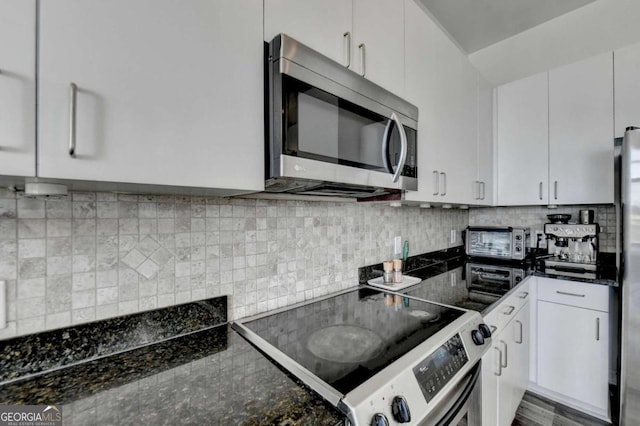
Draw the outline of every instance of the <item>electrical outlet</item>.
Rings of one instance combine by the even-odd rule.
[[[394,255],[402,254],[402,240],[401,236],[398,236],[394,237]]]
[[[457,233],[455,229],[452,229],[450,232],[450,244],[455,244],[457,240]]]
[[[450,282],[452,287],[455,287],[456,285],[457,280],[457,276],[456,272],[451,272],[450,275]]]

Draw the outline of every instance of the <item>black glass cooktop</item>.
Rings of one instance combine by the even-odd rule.
[[[465,311],[446,307],[407,297],[391,295],[368,289],[359,289],[243,323],[248,328],[340,392],[346,394],[383,369],[391,363],[463,315]]]

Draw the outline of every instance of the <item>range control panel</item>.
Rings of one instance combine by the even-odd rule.
[[[451,379],[469,360],[461,339],[459,334],[456,334],[443,345],[441,346],[428,357],[413,368],[414,375],[418,383],[427,402],[430,402],[438,393]]]

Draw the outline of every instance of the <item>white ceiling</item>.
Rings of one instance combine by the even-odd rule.
[[[457,42],[467,53],[472,53],[559,16],[593,2],[594,0],[420,0],[439,23]]]

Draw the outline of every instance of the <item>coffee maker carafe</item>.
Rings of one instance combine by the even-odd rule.
[[[588,278],[596,278],[597,266],[599,225],[594,223],[590,224],[558,223],[546,223],[543,228],[547,239],[547,253],[552,256],[544,260],[544,267],[545,273]]]

